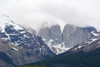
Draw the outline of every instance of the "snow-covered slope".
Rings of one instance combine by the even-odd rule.
[[[50,41],[45,41],[47,40],[43,38],[44,41],[51,50],[56,54],[57,54],[57,55],[62,53],[68,50],[69,49],[71,48],[66,48],[64,42],[63,42],[59,44],[53,44],[51,43],[55,41],[52,39],[48,40]]]
[[[92,31],[91,34],[93,34],[95,36],[100,36],[100,32],[96,32]]]
[[[30,51],[32,51],[36,53],[36,54],[45,58],[47,58],[51,57],[55,55],[54,52],[52,52],[50,48],[43,42],[42,38],[34,35],[28,32],[26,29],[19,25],[15,23],[11,20],[10,20],[8,16],[0,14],[0,38],[5,40],[12,44],[17,45],[15,46],[20,46],[20,47],[28,49]]]
[[[6,32],[6,29],[4,29],[8,26],[12,25],[14,28],[15,29],[18,31],[19,30],[23,30],[23,28],[21,26],[17,25],[14,23],[12,23],[14,22],[10,20],[8,16],[4,15],[0,15],[0,32]]]

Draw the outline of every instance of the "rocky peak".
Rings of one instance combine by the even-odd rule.
[[[1,31],[0,32],[0,38],[5,40],[10,43],[14,45],[19,46],[23,48],[25,48],[34,52],[38,55],[43,57],[46,58],[53,57],[55,55],[50,49],[43,41],[42,38],[37,36],[33,35],[33,33],[30,33],[28,29],[28,31],[23,27],[21,25],[17,24],[10,20],[9,21],[4,18],[3,17],[4,21],[3,19],[2,24],[0,24]],[[8,17],[7,19],[9,19]]]
[[[78,44],[83,42],[93,37],[94,37],[91,33],[92,31],[96,31],[96,29],[92,27],[88,27],[84,28],[86,27],[83,28],[71,25],[67,24],[64,28],[63,35],[63,40],[65,43],[66,47],[72,47],[76,45],[74,44]]]
[[[42,28],[41,28],[38,34],[38,36],[40,36],[45,39],[47,40],[45,41],[49,41],[50,39],[49,27],[44,27]]]
[[[50,33],[51,39],[52,39],[58,44],[62,42],[62,35],[60,25],[53,25],[55,26],[51,26],[50,29]]]
[[[61,30],[60,25],[54,25],[49,28],[50,27],[47,27],[43,28],[45,27],[41,28],[41,30],[39,32],[40,35],[38,36],[41,36],[45,42],[50,48],[51,50],[57,54],[61,53],[74,46],[87,40],[97,35],[97,36],[100,34],[98,33],[99,34],[95,33],[97,32],[95,28],[93,27],[80,27],[68,24],[66,24],[63,30],[63,32],[61,32]]]

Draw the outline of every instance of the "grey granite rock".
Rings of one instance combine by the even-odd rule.
[[[55,26],[51,26],[50,29],[50,38],[54,40],[56,42],[54,43],[60,44],[58,43],[62,43],[62,38],[61,29],[59,25],[53,25]]]
[[[93,27],[80,27],[68,24],[66,24],[63,30],[63,32],[61,32],[61,30],[60,25],[54,25],[49,28],[50,27],[45,27],[44,29],[44,27],[40,29],[39,33],[39,37],[40,36],[45,39],[46,40],[44,40],[46,44],[50,47],[52,51],[57,53],[57,51],[58,49],[62,49],[62,47],[66,48],[70,48],[74,46],[87,40],[95,36],[91,33],[92,31],[97,32],[95,28]],[[52,47],[53,45],[57,45],[57,47]],[[52,49],[53,48],[57,49],[56,51]],[[58,53],[60,52],[59,50]]]
[[[89,28],[87,29],[86,29],[79,27],[67,24],[64,29],[63,34],[63,40],[65,43],[66,47],[72,47],[87,40],[91,38],[92,37],[93,37],[91,33],[91,31],[92,31],[96,31],[92,29],[93,30],[89,31],[88,32]],[[91,29],[91,28],[90,28],[90,29]]]
[[[46,41],[49,41],[50,39],[49,27],[44,27],[42,28],[41,28],[38,34],[38,36],[42,36],[41,37],[46,39]]]

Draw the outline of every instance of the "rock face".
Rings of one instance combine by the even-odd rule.
[[[89,39],[95,36],[94,34],[97,33],[96,29],[93,27],[82,27],[84,28],[75,26],[74,25],[66,24],[63,30],[63,32],[61,32],[61,30],[60,25],[56,25],[49,27],[51,28],[47,27],[41,28],[39,32],[39,36],[41,36],[45,42],[50,48],[53,52],[57,54],[62,53],[67,50],[67,49],[72,47]],[[92,33],[93,32],[95,33]]]
[[[88,28],[82,28],[71,25],[70,26],[69,24],[65,26],[63,33],[63,40],[65,43],[66,47],[72,47],[87,40],[91,38],[92,37],[93,37],[91,33],[91,32],[96,30],[94,30],[95,28],[94,29]],[[90,31],[88,31],[89,29]],[[90,29],[91,29],[92,30],[90,30]]]
[[[49,27],[45,27],[41,28],[38,34],[38,35],[43,37],[45,39],[47,40],[45,41],[49,41],[50,40],[50,36]]]
[[[61,30],[59,25],[56,25],[54,26],[49,27],[51,28],[47,27],[41,28],[38,35],[44,37],[42,38],[46,39],[46,41],[47,43],[50,39],[55,41],[52,42],[52,44],[58,44],[62,42]]]
[[[51,26],[50,29],[50,33],[51,39],[52,39],[56,42],[53,44],[57,44],[62,43],[62,38],[61,29],[59,25],[54,25],[56,26]]]
[[[41,36],[45,42],[54,53],[58,54],[59,52],[61,53],[61,52],[64,52],[65,50],[62,50],[58,48],[57,50],[55,47],[53,47],[53,45],[56,46],[59,44],[63,46],[63,41],[62,41],[62,33],[61,33],[61,29],[59,25],[54,25],[54,26],[52,26],[49,28],[48,26],[44,27],[40,29],[39,33],[38,33],[38,36]],[[61,46],[60,47],[61,47]],[[58,50],[58,51],[57,51]]]
[[[31,63],[34,62],[32,63],[45,59],[41,57],[37,55],[36,54],[36,53],[32,51],[30,51],[27,49],[23,48],[10,44],[7,42],[1,39],[0,40],[0,57],[1,61],[3,61],[7,64],[8,64],[8,67],[11,67],[9,65],[13,65],[11,66],[18,65],[23,65],[29,63]],[[1,67],[3,65],[1,64],[0,64]]]

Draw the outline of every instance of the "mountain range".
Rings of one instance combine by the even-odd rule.
[[[95,36],[98,36],[99,32],[98,34],[97,31],[94,27],[89,26],[91,27],[80,27],[68,24],[67,23],[64,27],[63,31],[61,31],[61,26],[59,25],[54,25],[50,27],[48,26],[41,28],[38,34],[38,36],[42,37],[42,38],[44,41],[53,52],[58,55],[59,54],[64,52],[76,45],[85,41]]]
[[[92,46],[91,43],[94,42],[95,44],[95,40],[98,42],[97,40],[99,39],[100,32],[98,32],[95,28],[90,26],[91,27],[80,27],[68,24],[65,25],[63,31],[61,30],[61,26],[57,24],[50,27],[49,26],[45,26],[40,29],[38,33],[32,28],[31,27],[27,28],[26,26],[22,26],[18,24],[17,25],[14,21],[10,20],[9,16],[2,14],[0,14],[0,60],[2,64],[0,64],[0,66],[6,66],[10,67],[23,65],[33,63],[54,57],[51,61],[55,61],[53,60],[57,61],[54,58],[56,58],[59,60],[58,58],[62,57],[64,58],[65,57],[72,55],[74,52],[75,56],[77,52],[78,53],[83,52],[82,55],[85,54],[87,54],[87,52],[92,52],[90,51],[97,49],[97,48],[94,49],[94,43]],[[86,46],[88,45],[89,42],[90,46]],[[48,59],[47,63],[47,65],[49,61]],[[90,38],[94,38],[93,40]],[[55,64],[51,64],[55,66]],[[99,44],[95,45],[98,46],[98,45]],[[55,56],[58,55],[57,57]],[[65,60],[66,61],[68,58]],[[42,64],[45,65],[44,63]],[[64,55],[64,57],[62,56]],[[46,61],[42,61],[44,62]],[[62,58],[60,59],[61,60]]]
[[[0,23],[1,21],[0,26],[0,38],[6,41],[7,42],[9,43],[7,44],[13,44],[13,46],[11,46],[11,48],[18,51],[19,52],[12,53],[14,52],[9,51],[11,52],[9,52],[10,54],[13,58],[13,59],[12,59],[14,64],[17,65],[21,65],[29,63],[35,62],[48,58],[55,56],[56,54],[50,50],[50,49],[44,42],[41,37],[33,35],[34,34],[29,33],[26,29],[19,25],[14,23],[12,20],[10,20],[8,16],[4,15],[0,15]],[[23,50],[28,50],[27,51],[26,53],[22,52],[22,55],[20,52]],[[23,49],[21,50],[17,49],[19,48],[14,48],[16,47],[16,46],[20,48],[21,49]],[[9,50],[7,50],[8,53]],[[17,53],[18,55],[18,56],[16,55]],[[14,62],[17,61],[18,60],[18,62]],[[15,59],[15,61],[13,60],[14,59]],[[6,45],[5,43],[4,45]],[[13,47],[14,45],[15,47]],[[25,59],[24,57],[25,55]],[[36,56],[38,57],[35,57]]]
[[[100,58],[99,60],[100,54],[100,35],[99,37],[95,37],[88,40],[75,46],[67,51],[55,57],[48,59],[44,61],[39,62],[31,64],[28,65],[40,65],[50,67],[100,67]]]

